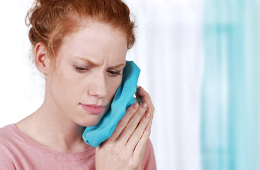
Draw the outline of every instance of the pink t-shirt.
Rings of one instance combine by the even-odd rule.
[[[27,136],[23,133],[13,124],[0,128],[0,169],[3,170],[42,170],[82,170],[91,170],[95,169],[95,148],[91,147],[83,152],[77,153],[63,153],[52,150],[36,142]],[[150,140],[149,139],[145,153],[143,161],[143,169],[148,170],[156,170],[156,165],[155,158],[153,148]]]

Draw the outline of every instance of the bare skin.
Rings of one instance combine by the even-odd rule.
[[[129,170],[142,169],[142,162],[144,155],[147,143],[151,130],[151,126],[153,117],[154,109],[151,99],[148,93],[142,88],[140,88],[140,94],[143,98],[143,102],[141,105],[135,104],[129,107],[127,111],[125,116],[121,119],[116,129],[110,138],[96,149],[96,166],[97,170],[111,169],[116,170],[124,169]]]
[[[44,101],[41,107],[35,112],[26,118],[17,123],[16,126],[25,134],[37,142],[53,150],[61,152],[72,153],[81,152],[90,147],[83,141],[81,136],[86,126],[92,126],[98,123],[104,115],[114,95],[122,80],[122,72],[125,65],[125,60],[127,49],[127,42],[125,34],[120,30],[116,30],[109,25],[94,21],[86,20],[87,25],[77,32],[64,37],[63,43],[55,59],[55,65],[48,55],[46,48],[41,42],[35,45],[35,64],[38,70],[45,75],[46,84]],[[140,88],[140,94],[143,99],[143,103],[140,107],[137,105],[133,105],[128,108],[126,114],[122,119],[113,134],[109,139],[96,149],[96,165],[97,169],[121,169],[127,165],[130,169],[137,169],[141,167],[142,160],[147,142],[149,138],[154,109],[150,96],[143,88]],[[81,104],[93,104],[102,106],[106,109],[100,114],[94,114],[83,109]]]

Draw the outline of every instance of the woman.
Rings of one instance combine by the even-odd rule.
[[[125,67],[127,50],[131,48],[135,40],[133,32],[134,24],[129,17],[129,8],[119,0],[36,0],[34,6],[28,13],[30,29],[29,36],[34,52],[34,61],[37,69],[44,74],[46,83],[44,102],[37,111],[15,124],[8,125],[0,129],[0,169],[109,169],[156,169],[153,149],[149,138],[154,109],[152,102],[147,92],[141,88],[139,93],[142,97],[142,102],[140,106],[136,103],[129,107],[110,138],[96,148],[91,147],[83,141],[81,136],[85,127],[96,125],[102,118],[108,109],[115,93],[122,80],[123,68]]]

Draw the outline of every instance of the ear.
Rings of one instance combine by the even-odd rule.
[[[36,44],[35,48],[34,52],[35,50],[35,65],[38,70],[42,73],[46,75],[49,72],[51,64],[50,59],[49,60],[48,55],[46,47],[43,43],[40,42]]]

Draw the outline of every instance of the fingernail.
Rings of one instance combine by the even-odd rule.
[[[144,108],[146,108],[147,104],[148,103],[143,103],[142,106]]]
[[[150,113],[146,113],[146,118],[149,119],[150,117]]]
[[[134,103],[133,107],[135,108],[133,109],[137,109],[138,105],[137,103]]]

